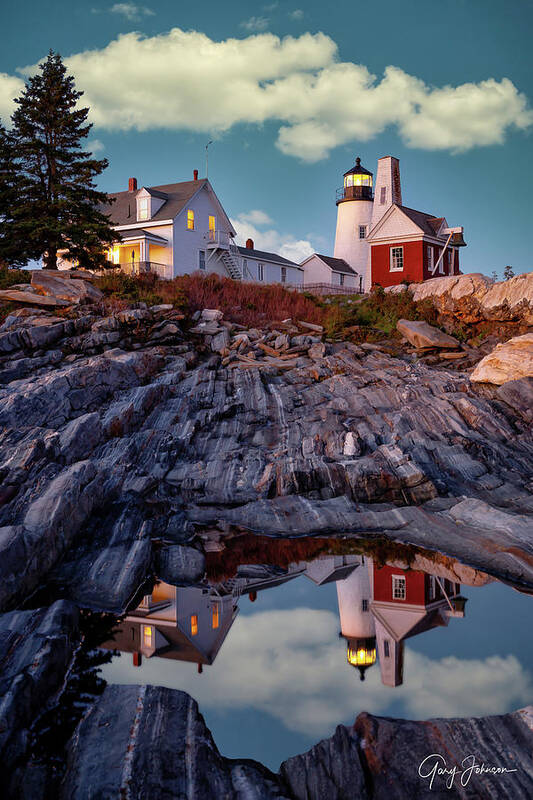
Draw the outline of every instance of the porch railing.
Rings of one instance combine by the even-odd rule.
[[[117,264],[113,263],[108,264],[110,269],[116,269],[130,275],[136,275],[144,273],[152,273],[163,279],[170,280],[173,278],[173,266],[151,261],[130,261],[128,262],[122,262]]]
[[[208,247],[218,247],[226,249],[229,249],[233,241],[228,232],[219,230],[209,230],[205,235]]]

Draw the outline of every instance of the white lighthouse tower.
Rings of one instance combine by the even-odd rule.
[[[362,557],[360,565],[346,578],[336,582],[341,630],[341,634],[347,641],[347,657],[348,663],[359,669],[361,680],[364,680],[366,669],[376,663],[376,644],[374,619],[370,609],[372,595],[369,570],[372,570],[372,562]]]
[[[361,158],[357,157],[354,167],[344,174],[344,181],[343,186],[337,193],[337,222],[334,253],[334,257],[342,259],[363,278],[362,287],[365,291],[369,289],[370,283],[370,278],[368,274],[369,256],[369,245],[366,238],[371,226],[373,210],[373,174],[361,166]]]

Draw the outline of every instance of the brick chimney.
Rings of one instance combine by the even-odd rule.
[[[194,181],[198,181],[198,169],[195,169],[193,172],[193,179]]]
[[[137,191],[137,179],[134,177],[130,177],[128,183],[128,191],[131,192]]]
[[[246,249],[254,250],[254,241],[250,238],[249,237],[246,241]]]

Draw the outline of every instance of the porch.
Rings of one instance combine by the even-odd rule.
[[[108,252],[109,268],[116,268],[127,274],[135,275],[149,272],[157,274],[160,278],[173,279],[172,248],[169,241],[162,237],[149,231],[140,229],[133,229],[125,231],[117,231],[120,239]]]

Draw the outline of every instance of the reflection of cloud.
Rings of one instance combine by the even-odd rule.
[[[106,679],[121,683],[147,682],[187,691],[199,701],[201,707],[227,710],[250,707],[270,714],[281,721],[288,729],[317,736],[329,735],[336,724],[351,722],[361,710],[382,714],[392,701],[403,700],[405,716],[417,718],[481,715],[501,713],[524,704],[531,695],[531,678],[514,656],[462,660],[452,656],[435,661],[423,655],[407,650],[404,686],[392,690],[381,684],[378,665],[369,670],[365,684],[360,683],[357,672],[345,663],[345,641],[338,638],[338,616],[328,611],[301,608],[291,610],[269,611],[238,617],[214,665],[205,669],[202,676],[195,675],[192,665],[181,665],[162,659],[146,660],[141,672],[132,667],[128,657],[123,657],[104,669]]]

